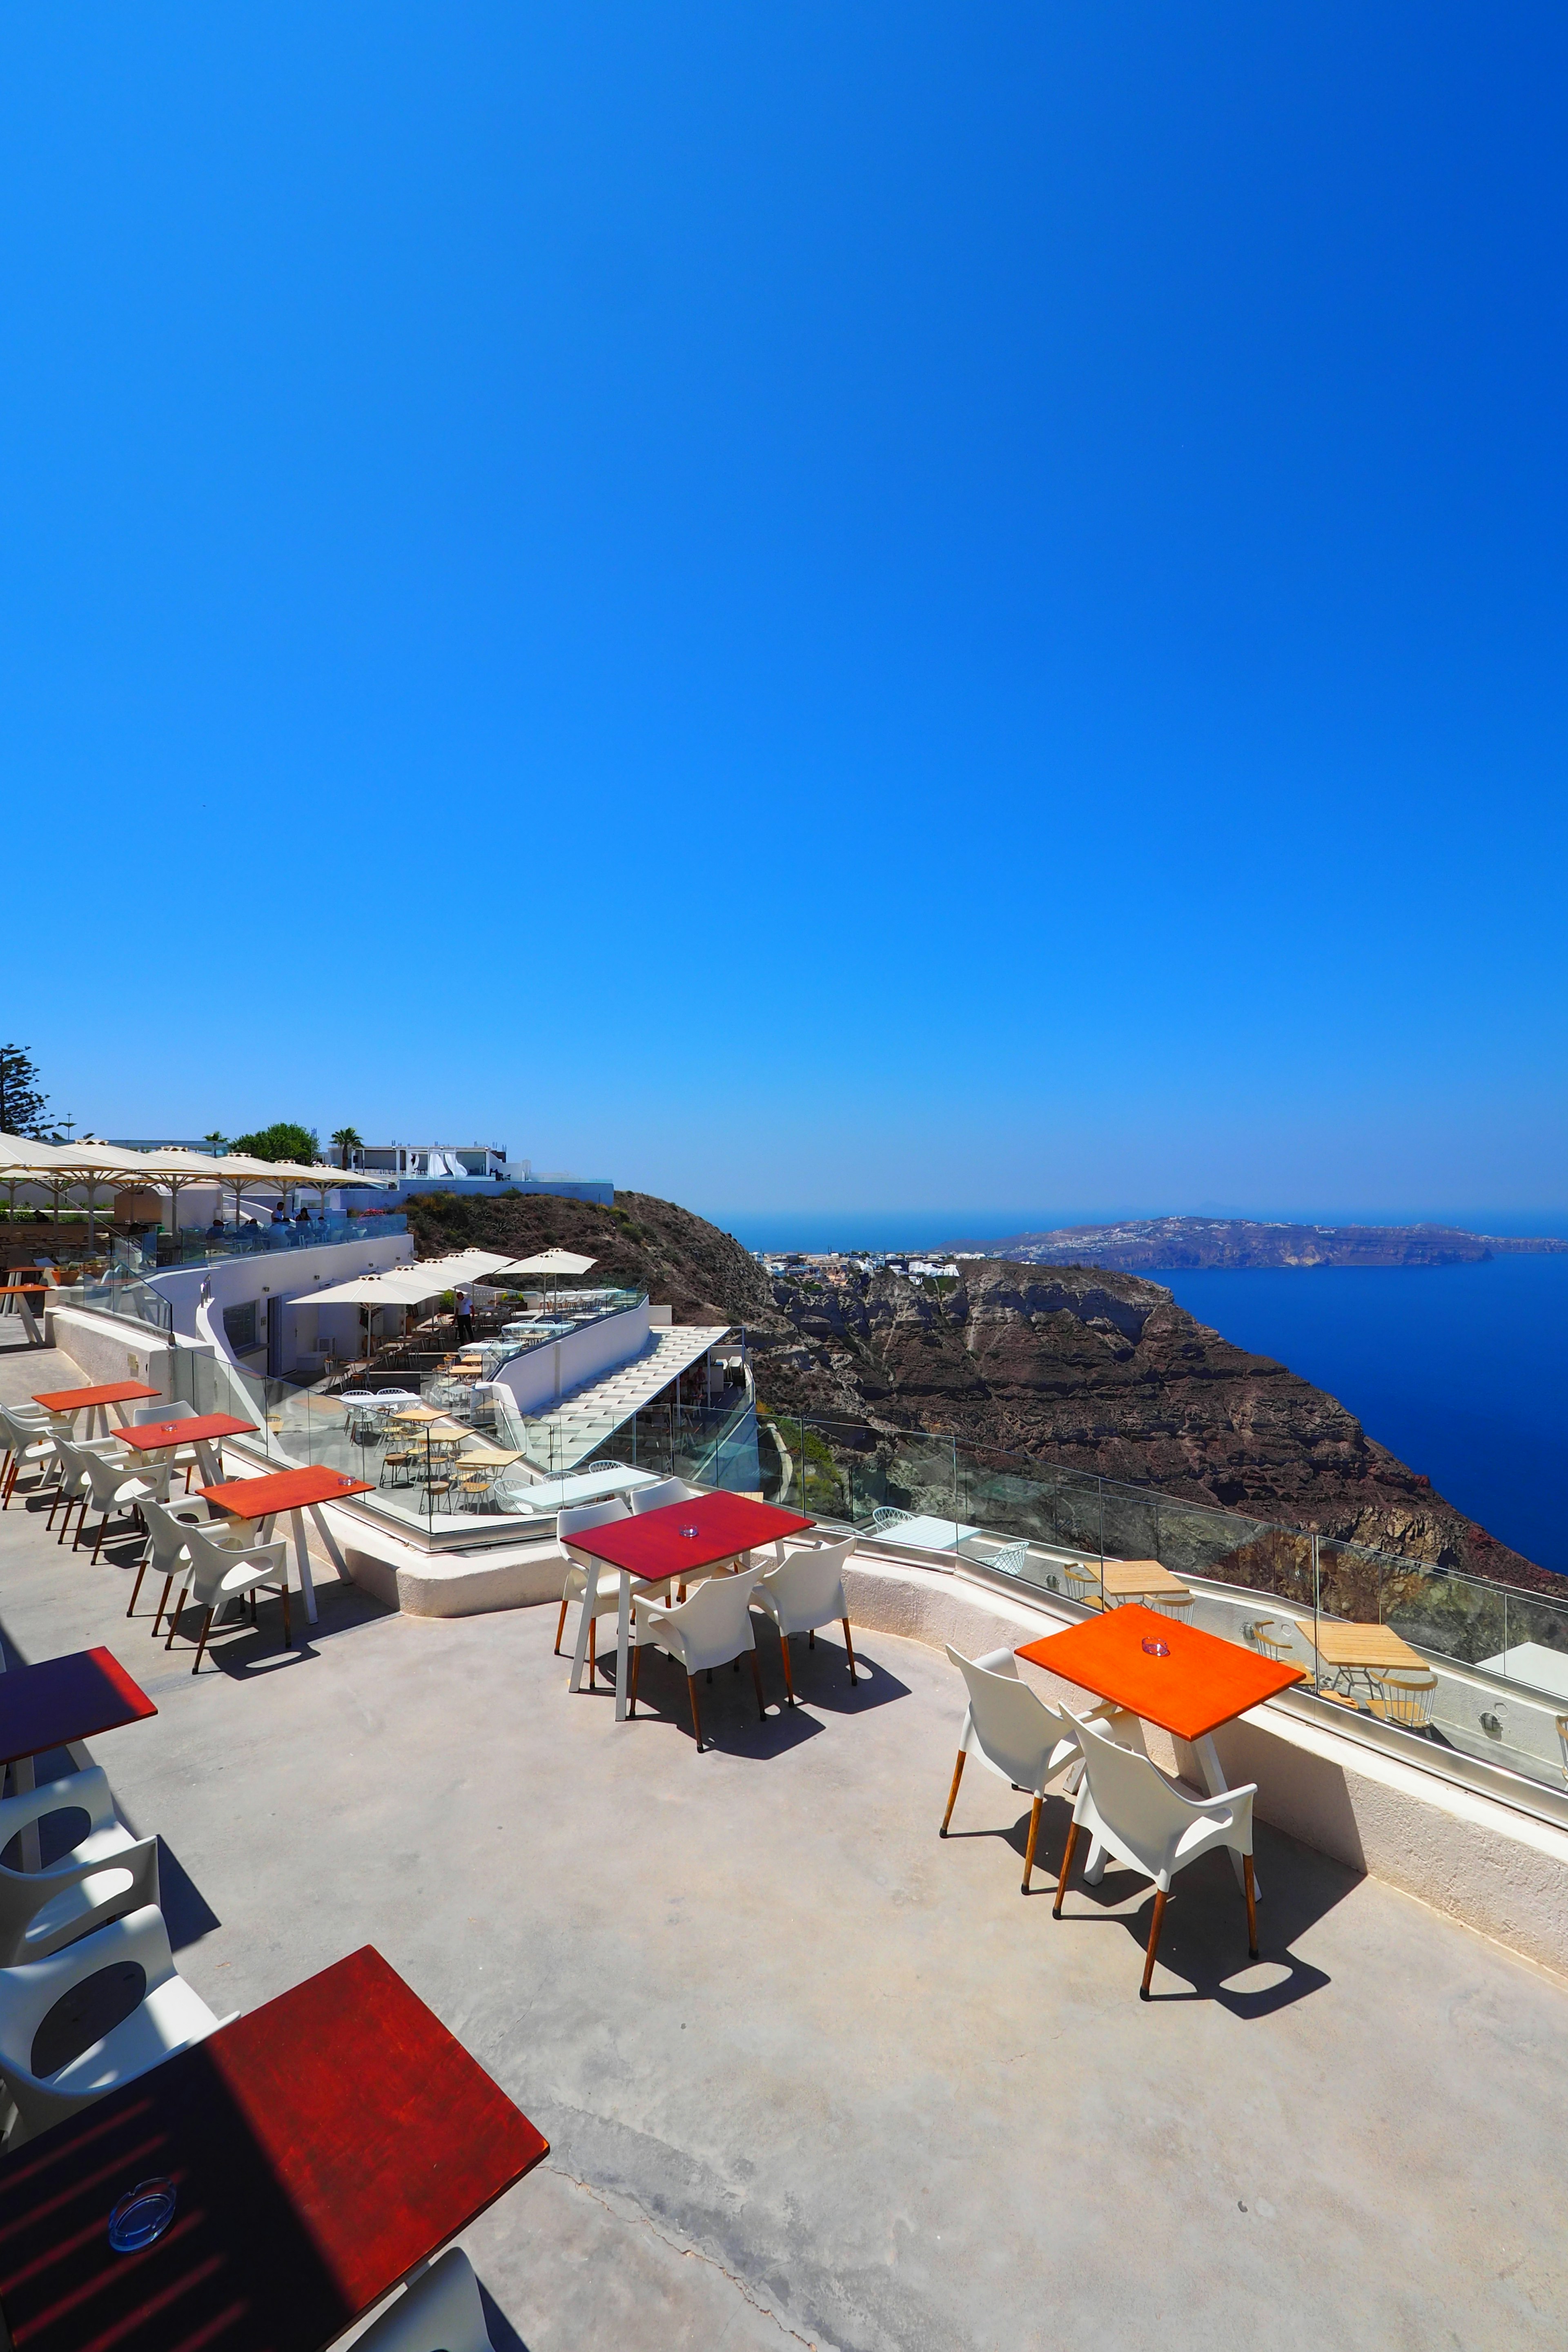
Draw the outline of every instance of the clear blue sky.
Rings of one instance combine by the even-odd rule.
[[[1561,1207],[1564,1173],[1565,315],[1567,18],[1555,7],[1148,6],[409,7],[12,10],[0,32],[1,738],[12,866],[0,1031],[33,1045],[58,1108],[106,1133],[196,1133],[286,1117],[407,1137],[471,1138],[714,1209],[1406,1209]]]

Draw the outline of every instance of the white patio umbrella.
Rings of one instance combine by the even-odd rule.
[[[556,1278],[563,1274],[580,1275],[591,1269],[598,1262],[595,1258],[575,1254],[559,1247],[552,1247],[528,1259],[510,1261],[507,1270],[518,1273],[539,1273]]]

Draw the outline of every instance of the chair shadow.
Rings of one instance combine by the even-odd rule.
[[[751,1672],[742,1658],[738,1675],[728,1666],[714,1669],[710,1684],[702,1674],[696,1677],[704,1754],[711,1748],[748,1760],[768,1760],[821,1734],[825,1727],[802,1707],[788,1708],[780,1672],[770,1676],[763,1661],[763,1685],[766,1715],[759,1721]],[[637,1716],[673,1726],[692,1742],[689,1698],[685,1673],[676,1659],[648,1644],[643,1651],[637,1697]]]
[[[529,2352],[529,2348],[512,2324],[496,2303],[481,2280],[478,2284],[486,2331],[494,2352]]]
[[[842,1637],[829,1634],[810,1648],[806,1635],[793,1636],[790,1643],[791,1667],[797,1703],[834,1714],[855,1716],[910,1696],[910,1686],[858,1646],[855,1653],[857,1681],[851,1685]],[[782,1683],[783,1674],[775,1634],[764,1632],[758,1636],[765,1683],[771,1672]]]
[[[258,1591],[257,1624],[239,1614],[240,1603],[231,1603],[231,1614],[210,1632],[200,1668],[204,1676],[212,1664],[238,1680],[310,1660],[321,1642],[397,1612],[352,1582],[342,1582],[330,1568],[316,1584],[318,1623],[309,1624],[301,1591],[291,1583],[289,1594],[290,1643],[284,1645],[281,1604],[275,1591]],[[125,1537],[116,1548],[106,1544],[97,1565],[112,1569],[125,1580],[127,1601],[140,1564],[141,1538]],[[185,1604],[170,1656],[186,1653],[194,1658],[200,1631],[200,1614],[192,1603]],[[152,1626],[163,1584],[149,1572],[138,1597],[136,1616],[126,1622]],[[166,1613],[156,1639],[161,1645],[166,1637],[168,1621]]]
[[[1258,1901],[1258,1959],[1248,1957],[1245,1900],[1226,1850],[1214,1849],[1174,1878],[1164,1915],[1150,2003],[1214,2000],[1242,2019],[1269,2015],[1326,1988],[1331,1979],[1291,1950],[1293,1941],[1343,1900],[1359,1882],[1359,1874],[1259,1822],[1255,1835],[1258,1874],[1266,1892]],[[1088,1848],[1080,1837],[1060,1918],[1049,1921],[1053,1930],[1076,1926],[1116,1927],[1131,1946],[1138,1960],[1128,1989],[1136,1998],[1152,1919],[1154,1891],[1151,1883],[1109,1860],[1099,1885],[1087,1885],[1082,1875]],[[1035,1891],[1054,1901],[1072,1811],[1064,1801],[1047,1796],[1036,1852]],[[1027,1811],[1003,1835],[1022,1858],[1026,1848]],[[1263,1984],[1247,1985],[1236,1979],[1284,1970]],[[1177,1987],[1161,1986],[1161,1975],[1185,1979]]]

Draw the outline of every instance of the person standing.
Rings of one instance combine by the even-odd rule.
[[[459,1288],[456,1295],[457,1329],[459,1342],[471,1342],[474,1335],[471,1294],[465,1288]]]

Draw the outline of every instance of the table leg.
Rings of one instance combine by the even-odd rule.
[[[308,1622],[312,1624],[318,1622],[318,1613],[305,1529],[305,1513],[301,1507],[290,1513],[296,1559]]]
[[[36,1821],[23,1830],[20,1835],[21,1862],[24,1872],[37,1872],[42,1866],[38,1828]],[[23,1795],[31,1793],[36,1786],[35,1760],[31,1756],[12,1760],[13,1794]]]
[[[216,1485],[221,1483],[221,1465],[217,1452],[211,1441],[195,1441],[195,1450],[203,1486]]]
[[[629,1680],[629,1663],[630,1599],[631,1580],[629,1573],[622,1570],[618,1577],[616,1685],[616,1719],[618,1723],[626,1719]]]
[[[1193,1744],[1204,1779],[1206,1792],[1211,1798],[1226,1793],[1226,1787],[1212,1737],[1205,1736]],[[1242,1855],[1231,1848],[1230,1858],[1238,1885],[1246,1886]],[[1256,1899],[1261,1899],[1262,1888],[1254,1870],[1254,1895]]]
[[[351,1577],[337,1542],[325,1518],[323,1511],[320,1506],[311,1506],[310,1516],[341,1581],[352,1582]]]

